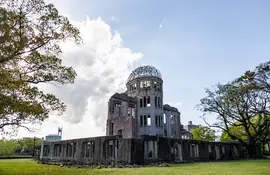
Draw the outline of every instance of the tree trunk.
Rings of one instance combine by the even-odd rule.
[[[248,158],[253,159],[257,158],[256,157],[256,145],[250,144],[251,145],[247,145]]]

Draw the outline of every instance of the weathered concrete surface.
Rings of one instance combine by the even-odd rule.
[[[179,162],[203,161],[226,160],[240,159],[247,157],[245,148],[240,143],[236,142],[225,143],[223,142],[206,142],[193,140],[189,140],[152,136],[145,135],[140,138],[122,138],[122,136],[110,136],[87,138],[49,142],[43,143],[41,156],[41,160],[45,161],[67,162],[67,161],[80,164],[139,164],[158,161]],[[258,146],[257,153],[257,157],[261,157],[261,151]]]
[[[108,113],[108,117],[106,127],[106,135],[108,136],[117,135],[121,135],[125,138],[137,137],[136,122],[136,106],[137,102],[136,98],[131,97],[127,96],[128,95],[124,93],[120,94],[116,93],[110,99],[108,103],[109,108]]]

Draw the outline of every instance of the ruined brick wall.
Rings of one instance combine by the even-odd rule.
[[[132,129],[133,125],[134,121],[133,123],[133,118],[131,117],[114,117],[116,118],[108,119],[108,123],[111,122],[115,123],[114,124],[114,128],[113,131],[114,135],[120,134],[121,133],[117,133],[121,130],[122,130],[122,134],[124,138],[130,138],[134,136],[135,134]]]
[[[175,108],[168,105],[164,105],[164,115],[166,122],[164,125],[164,130],[166,131],[165,136],[170,137],[177,138],[181,138],[181,123],[180,112]]]
[[[41,159],[49,161],[64,162],[68,161],[77,163],[90,164],[134,164],[134,163],[138,164],[156,161],[172,161],[179,162],[202,161],[227,160],[239,159],[247,157],[246,150],[244,146],[237,142],[223,143],[225,142],[209,142],[171,138],[160,137],[144,135],[140,138],[123,138],[120,136],[110,136],[87,138],[58,141],[43,143],[42,146]],[[256,152],[257,157],[261,156],[260,144]]]
[[[136,101],[132,98],[122,94],[115,94],[110,98],[108,106],[109,106],[107,123],[106,124],[106,134],[107,136],[114,135],[123,135],[123,137],[127,138],[136,137],[136,122],[135,124],[136,118]]]

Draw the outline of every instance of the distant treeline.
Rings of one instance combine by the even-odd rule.
[[[9,158],[16,157],[28,157],[28,158],[32,156],[34,152],[35,149],[36,151],[35,153],[39,151],[41,147],[42,140],[38,138],[37,137],[34,142],[34,139],[35,138],[22,138],[20,139],[4,139],[0,140],[0,157],[11,157]],[[35,144],[35,148],[34,146]]]

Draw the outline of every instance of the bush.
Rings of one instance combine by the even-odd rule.
[[[263,153],[264,156],[270,156],[270,151],[264,150]]]

